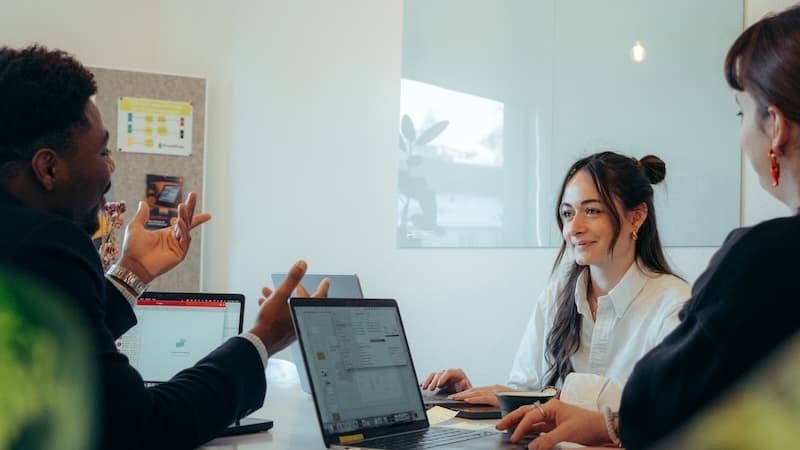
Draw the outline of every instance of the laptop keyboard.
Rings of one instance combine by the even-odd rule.
[[[469,440],[493,434],[491,431],[468,431],[464,430],[440,427],[433,427],[421,432],[389,436],[361,442],[359,445],[389,450],[410,450],[425,449]]]

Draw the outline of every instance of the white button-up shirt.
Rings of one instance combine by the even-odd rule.
[[[576,374],[591,374],[595,377],[569,377],[561,398],[583,406],[596,403],[601,390],[610,379],[622,384],[629,376],[636,362],[679,324],[678,313],[690,295],[690,287],[686,282],[673,275],[660,275],[642,269],[639,264],[633,263],[619,282],[608,294],[598,298],[596,320],[592,319],[587,299],[589,272],[587,268],[578,276],[574,299],[579,313],[582,317],[580,349],[570,358]],[[515,389],[536,390],[544,387],[549,366],[545,359],[547,337],[555,320],[558,293],[567,281],[563,272],[559,278],[550,283],[540,296],[535,305],[512,366],[508,384]],[[618,402],[616,391],[604,404]],[[584,381],[592,387],[580,386]],[[570,398],[573,392],[578,398]]]

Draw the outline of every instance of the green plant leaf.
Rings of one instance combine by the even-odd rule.
[[[406,141],[402,135],[399,135],[399,147],[401,151],[406,152],[408,151],[408,147]]]
[[[449,125],[449,121],[443,120],[433,125],[429,128],[420,134],[420,135],[416,142],[416,145],[425,145],[432,141],[442,133]]]
[[[404,114],[401,120],[401,131],[403,136],[405,137],[409,144],[413,144],[416,139],[416,131],[412,119],[406,114]]]

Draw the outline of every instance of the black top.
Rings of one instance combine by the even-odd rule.
[[[754,227],[734,230],[713,257],[707,269],[694,284],[691,297],[680,314],[681,324],[637,363],[624,389],[620,413],[620,437],[625,448],[636,449],[650,446],[676,429],[713,401],[773,350],[800,328],[800,304],[795,284],[800,278],[798,259],[800,252],[800,215],[766,221]]]
[[[237,418],[248,414],[262,405],[266,389],[264,368],[257,351],[251,343],[241,338],[232,338],[194,366],[177,374],[171,381],[151,388],[145,388],[141,376],[129,363],[127,357],[118,352],[114,340],[137,323],[130,305],[112,284],[105,279],[100,259],[87,233],[71,222],[57,216],[36,211],[26,207],[0,191],[0,264],[26,272],[65,294],[88,327],[98,371],[98,393],[100,398],[99,431],[102,449],[191,449],[210,439]]]

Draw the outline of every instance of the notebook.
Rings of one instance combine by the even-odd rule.
[[[132,366],[138,370],[147,386],[167,381],[180,371],[192,366],[228,339],[241,333],[243,325],[244,307],[244,296],[239,294],[181,293],[165,292],[145,292],[138,300],[134,311],[138,323],[120,338],[119,351],[127,356]],[[247,423],[235,424],[222,432],[220,436],[264,431],[272,427],[272,421],[247,418]]]
[[[302,284],[311,294],[324,278],[328,278],[330,283],[327,298],[341,298],[358,299],[363,298],[363,294],[359,278],[356,274],[307,274],[303,277]],[[311,391],[299,344],[295,341],[290,347],[297,370],[302,390],[310,394]],[[272,274],[273,286],[277,288],[288,275],[285,273]]]
[[[426,448],[449,449],[523,449],[525,445],[515,445],[507,442],[508,434],[485,430],[475,431],[429,426],[405,334],[396,301],[389,299],[323,299],[291,298],[290,304],[298,338],[311,384],[312,394],[325,447],[340,449],[417,449]]]

